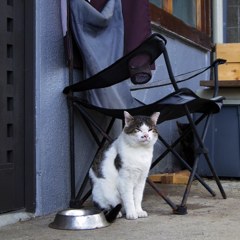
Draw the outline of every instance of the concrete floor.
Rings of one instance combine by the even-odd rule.
[[[222,181],[225,190],[228,196],[226,200],[222,199],[220,194],[215,184],[212,180],[208,180],[209,185],[216,191],[217,196],[213,197],[198,183],[194,182],[188,201],[188,215],[173,215],[170,207],[148,186],[146,189],[143,204],[145,210],[149,212],[149,217],[135,220],[118,219],[108,227],[95,230],[82,230],[76,231],[50,229],[48,225],[54,220],[55,214],[48,216],[33,218],[27,221],[20,222],[6,226],[0,228],[0,240],[79,240],[83,239],[98,240],[104,239],[119,240],[151,240],[157,239],[164,240],[199,240],[197,239],[206,240],[219,240],[223,239],[240,240],[240,230],[239,226],[240,218],[240,181]],[[183,191],[183,186],[179,185],[168,185],[158,184],[158,187],[168,194],[174,202],[180,202],[180,197]]]

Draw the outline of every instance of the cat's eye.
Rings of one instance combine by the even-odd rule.
[[[142,130],[139,128],[135,128],[136,133],[137,132],[140,132]]]
[[[151,127],[148,131],[149,132],[153,130]]]

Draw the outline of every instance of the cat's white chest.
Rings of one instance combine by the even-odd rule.
[[[122,167],[124,167],[132,169],[136,168],[137,169],[145,169],[149,170],[150,165],[152,160],[153,148],[153,146],[132,145],[126,142],[126,139],[120,137],[118,143],[117,141],[117,146],[119,154],[120,154],[122,163]]]
[[[148,149],[149,150],[139,148],[137,149],[125,147],[125,150],[123,150],[121,155],[122,159],[122,163],[123,167],[131,169],[136,169],[140,171],[148,171],[151,163],[152,157],[152,151]]]

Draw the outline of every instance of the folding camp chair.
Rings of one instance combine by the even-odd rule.
[[[78,111],[83,119],[99,147],[98,150],[102,147],[105,141],[111,141],[110,132],[115,120],[119,119],[123,120],[123,111],[127,111],[132,115],[150,115],[155,111],[161,111],[158,124],[185,116],[190,126],[174,143],[170,144],[159,134],[159,141],[167,148],[152,164],[151,168],[155,167],[168,153],[172,153],[191,173],[183,195],[181,203],[178,206],[162,193],[149,178],[147,181],[169,205],[176,214],[187,214],[187,201],[193,180],[196,179],[215,197],[215,192],[209,187],[197,173],[198,162],[201,155],[204,156],[223,198],[227,198],[225,192],[208,156],[208,151],[204,143],[211,115],[219,112],[222,105],[223,97],[216,96],[218,95],[217,71],[218,65],[224,63],[224,60],[218,59],[205,69],[213,69],[214,73],[215,89],[213,99],[204,99],[199,97],[191,90],[187,88],[179,88],[178,83],[175,79],[166,48],[167,41],[163,36],[157,33],[153,34],[138,47],[103,70],[83,81],[73,83],[73,68],[72,39],[71,32],[68,33],[69,67],[70,85],[66,87],[63,91],[67,96],[69,105],[70,119],[71,175],[71,207],[81,207],[85,201],[91,194],[91,189],[86,191],[88,180],[88,171],[81,186],[76,186],[75,179],[75,163],[73,119],[74,111]],[[173,91],[169,94],[153,103],[147,105],[132,97],[132,101],[129,107],[119,108],[109,108],[96,106],[89,102],[84,98],[79,97],[75,92],[83,92],[95,89],[105,88],[106,90],[116,84],[131,79],[134,84],[138,84],[146,83],[150,78],[149,68],[159,56],[162,56],[170,79],[169,84],[173,86]],[[191,168],[175,149],[180,142],[190,131],[193,132],[196,142],[195,151],[196,157]],[[105,130],[100,123],[89,114],[89,110],[95,111],[111,119]],[[132,68],[130,63],[138,56],[147,56],[147,63],[138,67]],[[198,126],[201,122],[205,122],[202,134],[200,136]],[[196,119],[192,118],[195,113],[201,115]],[[97,137],[100,131],[102,138]],[[76,41],[79,49],[82,47]],[[77,193],[75,189],[80,189]],[[93,162],[94,158],[89,161]]]

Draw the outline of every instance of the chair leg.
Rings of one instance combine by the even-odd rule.
[[[85,176],[85,177],[81,186],[78,193],[74,198],[75,199],[71,199],[70,203],[70,207],[73,208],[80,208],[88,198],[91,194],[91,188],[81,199],[81,197],[83,193],[86,188],[88,181],[89,180],[88,173]],[[89,193],[90,191],[90,195]]]
[[[212,164],[209,158],[208,154],[204,153],[205,158],[208,164],[210,170],[215,180],[220,192],[221,192],[222,197],[225,199],[227,199],[227,196],[225,192],[218,176],[215,171],[215,169],[214,169]]]
[[[149,178],[147,178],[147,183],[156,191],[159,196],[163,198],[168,205],[173,209],[173,211],[177,210],[177,206],[166,196],[158,189],[153,181]]]
[[[166,148],[166,150],[152,163],[151,168],[151,169],[159,162],[170,152],[187,168],[191,173],[192,169],[187,163],[174,149],[186,135],[190,133],[191,129],[191,127],[190,127],[176,140],[170,146],[159,134],[159,140],[163,143]],[[202,180],[200,176],[196,173],[195,176],[197,179],[206,189],[212,196],[216,196],[216,193]],[[194,123],[196,127],[202,120],[204,120],[207,116],[207,120],[206,123],[207,123],[209,118],[208,116],[210,115],[202,114],[201,116],[196,119]],[[205,130],[202,137],[205,138],[206,132],[206,130],[208,126],[208,124],[205,124]]]
[[[226,198],[226,195],[219,179],[213,167],[209,158],[208,153],[204,146],[204,141],[208,127],[210,118],[209,116],[201,116],[198,120],[194,122],[188,109],[186,105],[186,112],[191,129],[193,132],[199,146],[199,151],[197,152],[197,156],[195,160],[192,169],[185,161],[174,149],[174,148],[180,141],[183,137],[181,137],[175,141],[171,146],[159,135],[159,139],[164,145],[167,149],[161,155],[158,159],[153,162],[151,168],[152,168],[160,161],[170,152],[185,165],[185,166],[191,173],[187,184],[185,190],[182,200],[180,205],[172,205],[165,200],[172,208],[174,214],[187,214],[187,209],[186,205],[188,197],[194,178],[195,178],[213,195],[211,196],[216,196],[216,194],[203,180],[197,173],[197,168],[201,153],[204,155],[207,162],[216,182],[221,193],[224,199]],[[196,127],[205,117],[207,117],[205,123],[203,133],[201,138],[198,133]],[[157,193],[162,197],[164,197],[161,193]],[[152,186],[157,192],[156,189]]]
[[[204,152],[200,152],[204,155],[206,161],[213,176],[215,180],[220,192],[221,192],[222,197],[225,199],[227,198],[226,194],[221,184],[219,177],[218,177],[214,168],[210,160],[209,156],[208,151],[202,151]],[[203,146],[204,144],[204,142],[206,135],[210,120],[213,117],[210,115],[209,114],[205,122],[205,126],[204,126],[202,138],[200,138]]]
[[[73,102],[69,100],[68,99],[69,117],[69,127],[70,131],[69,135],[70,149],[70,174],[71,180],[70,178],[71,188],[71,196],[70,205],[75,198],[76,193],[75,190],[75,156],[74,151],[75,153],[74,133],[74,115]]]
[[[200,156],[200,154],[204,154],[206,160],[212,173],[219,188],[222,194],[223,198],[226,198],[226,195],[223,189],[219,179],[211,163],[207,152],[204,151],[204,144],[196,129],[194,121],[192,119],[187,107],[186,108],[187,115],[191,128],[193,131],[199,145],[200,152],[195,160],[193,167],[191,168],[184,160],[173,148],[181,141],[179,139],[175,141],[171,146],[159,135],[159,140],[164,144],[167,149],[157,160],[153,162],[151,168],[155,166],[160,160],[170,152],[178,159],[184,164],[191,173],[180,205],[176,205],[158,189],[153,182],[149,179],[147,179],[147,183],[161,196],[172,209],[174,214],[187,214],[187,209],[186,205],[191,186],[195,176],[199,182],[214,196],[216,195],[214,191],[210,188],[196,172]],[[71,190],[72,188],[70,205],[77,208],[81,207],[91,194],[91,189],[87,191],[83,197],[81,196],[86,188],[89,179],[87,173],[76,197],[75,195],[75,166],[74,159],[71,162]],[[109,137],[109,133],[112,128],[115,119],[111,120],[106,130],[100,127],[86,112],[81,109],[77,107],[77,108],[82,116],[94,138],[98,137],[97,136],[93,128],[95,128],[100,132],[103,137],[102,141],[95,139],[100,149],[106,140],[110,141],[113,140]],[[202,138],[205,139],[207,125],[206,124]],[[71,129],[73,129],[75,123],[71,122]],[[74,152],[74,146],[70,150]],[[75,108],[78,105],[74,105]]]
[[[167,149],[166,151],[171,152],[178,160],[182,162],[189,171],[192,172],[192,169],[180,155],[173,149],[172,144],[171,146],[160,136],[159,135],[159,140],[164,144]],[[204,181],[196,172],[195,175],[195,176],[197,180],[201,183],[212,196],[216,196],[216,194]]]
[[[187,106],[185,106],[186,113],[187,119],[188,117],[189,124],[190,124],[195,137],[201,151],[200,154],[204,154],[206,160],[213,175],[219,189],[221,193],[223,198],[226,199],[226,194],[222,186],[218,176],[217,175],[213,167],[209,158],[208,153],[205,149],[204,143],[202,139],[199,135],[195,125],[192,119],[191,115]],[[203,139],[204,138],[205,138],[206,133],[209,122],[210,117],[206,120],[207,122],[205,126],[204,133]],[[197,166],[196,167],[197,169]]]
[[[184,208],[185,211],[187,211],[186,202],[187,204],[188,195],[189,195],[193,180],[194,180],[194,176],[195,176],[198,164],[198,163],[200,156],[198,156],[195,160],[191,173],[189,177],[188,181],[183,197],[180,205],[178,206],[181,212],[182,212]],[[175,212],[178,213],[178,211]]]
[[[96,123],[83,109],[79,108],[77,104],[69,103],[71,108],[70,109],[70,155],[71,169],[71,194],[70,207],[75,208],[80,208],[89,197],[91,194],[91,188],[86,192],[84,196],[82,196],[86,188],[89,181],[88,170],[87,172],[76,196],[76,192],[75,169],[75,159],[74,144],[75,146],[74,139],[74,120],[73,107],[74,107],[78,110],[87,126],[91,134],[95,140],[98,146],[98,150],[97,151],[103,146],[106,140],[110,141],[111,143],[112,139],[109,135],[115,121],[115,118],[112,118],[109,123],[106,129],[107,130],[105,130]],[[103,136],[102,140],[99,140],[98,136],[94,130],[94,128],[98,131],[100,132],[101,136]],[[92,162],[95,161],[93,157]],[[90,168],[92,164],[90,164],[89,170]]]
[[[199,135],[192,119],[190,115],[190,113],[187,107],[186,108],[187,116],[193,132],[199,146],[199,150],[198,150],[196,159],[195,159],[193,167],[187,184],[182,200],[181,204],[177,207],[180,208],[176,211],[178,214],[178,211],[182,212],[183,210],[187,211],[186,202],[187,204],[188,195],[189,195],[193,180],[197,170],[198,164],[201,154],[204,154],[206,160],[218,186],[223,198],[226,199],[226,195],[218,177],[212,165],[208,155],[208,151],[205,149],[203,141],[204,141],[209,123],[210,117],[207,118],[204,126],[202,138]]]

